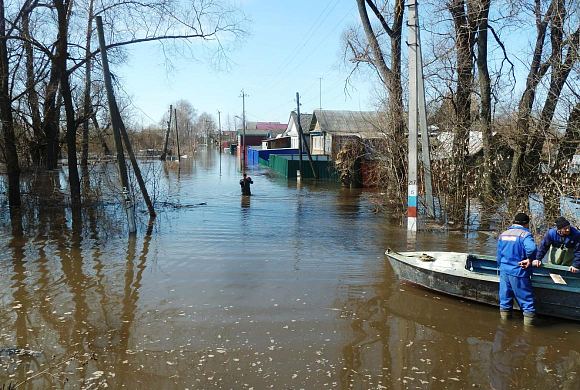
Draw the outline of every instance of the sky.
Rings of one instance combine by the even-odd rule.
[[[206,112],[217,117],[217,111],[221,111],[222,127],[225,131],[227,117],[242,116],[242,90],[248,95],[245,100],[247,121],[255,121],[287,123],[292,110],[296,109],[296,92],[300,93],[301,113],[311,113],[318,108],[338,110],[372,110],[377,100],[372,97],[373,84],[379,81],[360,77],[355,81],[356,89],[351,89],[348,96],[344,91],[345,82],[350,70],[340,65],[341,35],[348,26],[360,23],[355,0],[282,1],[278,0],[243,0],[237,4],[250,20],[250,35],[243,44],[230,54],[232,65],[228,71],[217,72],[202,61],[196,62],[174,59],[175,70],[168,75],[160,52],[149,44],[139,44],[129,49],[129,61],[121,67],[111,70],[121,76],[124,92],[130,96],[135,114],[139,117],[136,122],[144,126],[159,123],[171,104],[181,99],[189,101],[199,113]]]

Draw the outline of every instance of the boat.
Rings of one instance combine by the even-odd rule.
[[[496,257],[455,252],[397,252],[389,248],[385,253],[395,273],[402,282],[418,286],[441,293],[490,305],[499,306],[499,272]],[[538,314],[580,321],[580,274],[575,274],[568,271],[568,267],[543,263],[542,267],[533,267],[532,283],[536,309]],[[514,299],[514,308],[519,310],[517,303]]]

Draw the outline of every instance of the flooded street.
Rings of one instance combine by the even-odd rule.
[[[142,221],[135,240],[127,238],[125,217],[119,213],[118,228],[105,229],[87,219],[81,235],[73,235],[66,224],[57,228],[48,217],[40,231],[15,239],[7,229],[0,237],[0,385],[32,379],[20,388],[209,389],[353,389],[580,388],[580,324],[543,317],[539,327],[524,331],[521,317],[501,326],[497,308],[461,301],[399,283],[385,257],[385,249],[451,250],[495,255],[495,237],[485,234],[419,233],[414,242],[408,242],[406,229],[376,213],[369,200],[373,190],[347,189],[335,183],[296,182],[276,175],[263,167],[248,170],[254,182],[251,197],[242,199],[238,182],[241,176],[236,157],[209,149],[192,159],[160,168],[159,184],[167,194],[151,232]]]

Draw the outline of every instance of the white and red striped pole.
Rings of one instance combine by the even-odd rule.
[[[408,136],[408,220],[407,230],[411,231],[417,231],[417,225],[418,189],[417,182],[417,168],[418,158],[417,154],[418,134],[418,109],[417,86],[417,57],[418,51],[417,32],[418,28],[417,11],[417,5],[415,0],[411,0],[409,4],[408,19],[408,36],[409,58],[409,113]]]

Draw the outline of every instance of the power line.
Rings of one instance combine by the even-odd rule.
[[[331,4],[333,0],[330,0],[326,6],[314,22],[309,29],[304,35],[297,43],[295,47],[281,63],[275,71],[276,73],[269,81],[265,83],[263,88],[259,92],[260,92],[267,88],[276,78],[300,52],[310,40],[323,23],[338,4],[340,0],[336,0],[335,4],[329,12],[325,12]],[[325,15],[324,19],[319,23],[317,22],[323,15]],[[309,34],[311,34],[301,46],[300,45]],[[310,33],[314,26],[316,26],[315,30]]]
[[[286,74],[283,78],[278,81],[275,85],[279,84],[300,67],[326,40],[339,26],[343,22],[346,17],[350,15],[352,11],[355,7],[353,6],[347,13],[335,26],[319,43],[294,69]]]

